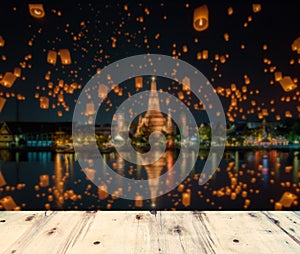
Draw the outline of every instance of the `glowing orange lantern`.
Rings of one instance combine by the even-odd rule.
[[[206,5],[202,5],[194,10],[193,26],[195,30],[199,31],[203,31],[207,29],[209,25],[209,20],[208,16],[209,14],[208,8]]]
[[[1,35],[0,38],[0,47],[4,47],[5,43],[5,41],[3,37]]]
[[[282,78],[282,72],[278,71],[274,73],[275,81],[279,82]]]
[[[138,207],[143,207],[143,197],[140,195],[136,195],[135,202],[135,206]]]
[[[13,210],[17,207],[16,203],[15,203],[13,198],[11,196],[7,196],[5,197],[1,199],[0,198],[0,203],[4,208],[6,210]]]
[[[203,50],[202,53],[202,59],[206,60],[207,58],[208,60],[208,50]]]
[[[6,185],[6,181],[1,171],[0,172],[0,187]]]
[[[59,53],[61,59],[61,63],[64,65],[68,65],[71,64],[71,58],[70,51],[67,49],[61,49],[60,48]]]
[[[57,58],[57,54],[56,51],[50,50],[49,49],[47,56],[47,62],[51,64],[56,65]]]
[[[141,77],[135,77],[135,85],[136,89],[141,89],[143,86],[143,78]]]
[[[31,16],[35,18],[43,18],[45,16],[44,7],[43,9],[43,4],[29,4],[29,11]]]
[[[0,97],[0,112],[2,112],[2,110],[6,102],[6,99],[2,97]]]
[[[39,184],[41,187],[45,187],[49,186],[49,176],[47,175],[42,175],[40,176],[40,180]]]
[[[89,115],[93,115],[95,113],[94,104],[92,101],[91,103],[87,103],[86,106],[86,113],[84,114]]]
[[[17,67],[15,67],[14,70],[14,76],[17,77],[21,77],[21,68]]]
[[[288,92],[293,90],[297,88],[297,85],[295,84],[294,83],[290,76],[286,76],[282,78],[283,79],[279,81],[280,83],[280,84],[285,92]]]
[[[3,78],[0,82],[0,84],[6,87],[11,88],[13,85],[16,79],[16,76],[12,75],[14,74],[10,72],[6,72]]]
[[[257,13],[261,11],[261,4],[257,4],[259,3],[255,4],[252,4],[252,8],[254,13]]]
[[[43,96],[41,97],[40,98],[40,108],[43,109],[48,109],[49,107],[49,98],[48,98],[44,96]]]

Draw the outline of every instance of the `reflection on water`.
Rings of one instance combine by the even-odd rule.
[[[188,177],[182,183],[174,182],[180,176],[184,176],[193,156],[192,152],[185,152],[182,157],[182,162],[178,173],[172,168],[178,157],[178,151],[166,151],[160,159],[153,163],[143,166],[147,161],[142,161],[142,157],[137,158],[139,165],[131,164],[115,153],[103,154],[104,161],[120,175],[134,179],[148,179],[149,184],[148,189],[136,193],[137,201],[126,200],[119,198],[120,193],[125,189],[130,191],[130,186],[124,186],[122,182],[114,183],[116,189],[113,195],[106,195],[102,192],[113,184],[109,181],[105,182],[98,178],[97,169],[93,169],[93,162],[89,161],[88,168],[81,170],[74,154],[54,154],[50,152],[12,152],[8,150],[0,150],[1,169],[0,174],[0,210],[10,209],[21,210],[65,209],[76,210],[99,209],[103,210],[110,209],[161,209],[176,210],[185,209],[216,210],[223,209],[228,210],[233,209],[237,210],[250,209],[256,210],[280,208],[296,210],[300,208],[296,199],[299,195],[300,189],[299,176],[299,151],[260,150],[254,151],[249,150],[245,151],[234,150],[225,152],[220,165],[216,165],[216,154],[212,154],[212,166],[218,170],[205,185],[199,186],[198,181],[208,153],[207,149],[200,151],[195,166]],[[167,194],[157,197],[162,193],[161,184],[169,186],[175,184],[180,186]],[[293,200],[285,203],[290,206],[282,206],[278,203],[282,198],[285,192],[284,198],[292,196]],[[148,200],[142,200],[142,194],[147,190],[152,198]],[[163,174],[168,174],[164,183],[159,182],[157,178]],[[44,186],[41,182],[40,175],[49,181]],[[99,186],[95,186],[89,179],[99,180]]]

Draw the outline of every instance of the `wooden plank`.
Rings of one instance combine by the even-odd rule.
[[[221,249],[217,249],[216,253],[273,253],[300,253],[300,249],[299,245],[272,222],[266,219],[266,216],[260,212],[207,212],[205,214],[207,222],[206,223],[208,231],[212,233],[213,242],[218,242]]]
[[[296,243],[300,244],[300,223],[299,218],[300,220],[300,215],[296,213],[292,212],[280,211],[269,211],[267,212],[263,212],[268,219],[272,222],[286,234],[290,236]]]
[[[85,212],[56,212],[47,217],[47,222],[36,226],[36,227],[31,229],[31,231],[15,240],[7,250],[7,253],[11,253],[12,251],[26,253],[65,253],[72,241],[76,240],[76,236],[81,232],[82,228],[88,224],[89,219],[93,218],[94,214]]]
[[[254,253],[300,253],[300,248],[298,244],[300,216],[292,212],[277,213],[267,212],[159,212],[155,215],[147,211],[139,212],[135,211],[119,212],[72,212],[53,212],[47,216],[42,212],[0,212],[0,220],[6,220],[0,223],[0,239],[1,253],[129,253]]]
[[[0,241],[1,251],[7,250],[13,241],[18,241],[18,239],[22,239],[24,236],[29,235],[43,224],[47,223],[45,212],[14,212],[0,212]]]

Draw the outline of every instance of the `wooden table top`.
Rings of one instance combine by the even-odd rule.
[[[214,212],[163,212],[151,213],[147,211],[115,211],[111,212],[101,211],[95,212],[73,211],[43,212],[28,211],[24,212],[0,212],[0,253],[116,253],[206,253],[279,253],[283,254],[290,253],[300,253],[300,212],[236,212],[232,211]]]

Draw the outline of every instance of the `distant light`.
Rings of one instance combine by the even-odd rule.
[[[151,78],[152,81],[155,81],[156,79],[155,75],[154,77],[153,75]]]

